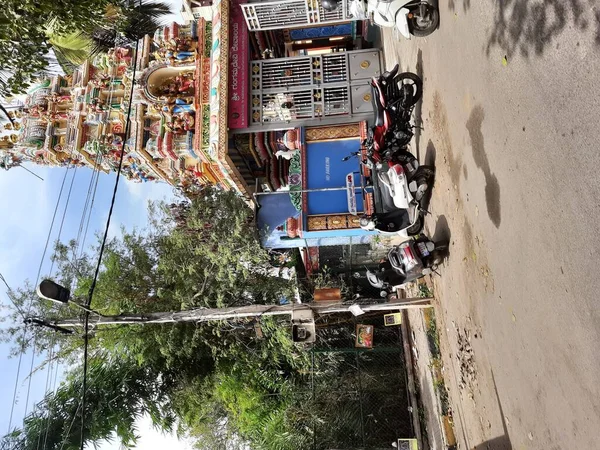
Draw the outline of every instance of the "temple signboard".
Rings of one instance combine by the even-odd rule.
[[[229,68],[229,92],[228,121],[229,128],[233,129],[246,128],[248,125],[248,105],[247,101],[248,97],[249,55],[249,34],[239,0],[234,0],[231,4],[230,37]]]
[[[212,22],[211,74],[209,104],[210,102],[209,141],[208,155],[215,161],[222,159],[227,152],[227,115],[223,112],[227,110],[228,92],[228,65],[229,27],[229,1],[216,0],[213,6],[215,11]]]

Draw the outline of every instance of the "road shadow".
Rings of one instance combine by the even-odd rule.
[[[491,370],[491,377],[497,401],[503,428],[503,435],[499,436],[475,446],[473,450],[512,450],[513,448],[509,434],[504,411],[502,406],[494,376],[493,370]]]
[[[500,436],[484,442],[474,447],[474,450],[512,450],[513,448],[511,443],[509,439],[505,436]]]
[[[451,12],[455,12],[459,9],[459,5],[462,5],[462,9],[463,13],[467,13],[471,6],[471,0],[448,0],[448,7]]]
[[[445,215],[440,215],[437,219],[435,229],[431,238],[434,242],[439,243],[446,243],[449,245],[451,242],[451,231],[449,227],[448,221]]]
[[[479,105],[474,107],[466,124],[471,139],[472,151],[474,160],[477,167],[481,169],[484,174],[486,183],[485,190],[485,195],[488,215],[493,224],[498,228],[501,222],[500,186],[497,177],[492,173],[484,145],[484,137],[482,131],[482,125],[485,115],[483,108]]]
[[[594,35],[596,45],[600,45],[600,10],[590,7],[592,2],[588,0],[504,0],[493,1],[494,13],[493,24],[488,40],[486,51],[488,55],[494,46],[503,50],[509,58],[514,55],[519,54],[525,58],[542,55],[550,47],[559,46],[552,41],[566,29],[571,28]]]
[[[423,96],[417,103],[413,112],[414,118],[414,141],[416,157],[420,159],[420,140],[422,132],[423,123],[422,116],[422,110]],[[415,71],[418,76],[423,80],[424,85],[423,64],[423,60],[422,51],[423,50],[419,49],[417,55],[417,59]]]
[[[429,140],[427,146],[425,155],[424,160],[424,164],[427,165],[435,166],[437,152],[433,143],[431,140]]]
[[[425,156],[424,161],[421,165],[427,165],[432,166],[435,172],[437,173],[437,170],[435,168],[436,150],[431,140],[429,140],[427,147]],[[425,195],[425,196],[421,203],[423,209],[428,210],[430,205],[437,176],[436,177],[436,173],[431,180],[431,187]]]

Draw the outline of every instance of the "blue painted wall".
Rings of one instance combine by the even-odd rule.
[[[346,175],[351,172],[359,172],[359,158],[352,158],[348,161],[343,162],[342,158],[360,149],[360,139],[355,139],[339,140],[328,142],[310,143],[306,144],[306,166],[302,169],[307,171],[307,184],[306,189],[337,188],[346,186]],[[313,192],[307,194],[307,204],[306,211],[309,215],[343,213],[348,213],[347,193],[344,189],[339,191]],[[363,206],[359,175],[355,174],[355,179],[357,206],[357,211],[363,211]]]
[[[354,23],[343,24],[330,26],[316,27],[300,29],[293,29],[289,30],[290,36],[292,40],[296,40],[313,39],[337,36],[352,35],[354,31]]]

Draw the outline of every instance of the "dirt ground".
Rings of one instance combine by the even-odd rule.
[[[441,26],[431,37],[407,41],[386,29],[383,34],[386,64],[400,63],[401,69],[415,71],[424,77],[424,97],[414,114],[421,127],[412,148],[422,162],[437,164],[436,183],[425,228],[437,240],[450,241],[450,257],[434,280],[438,325],[457,437],[461,449],[599,449],[600,429],[600,316],[598,262],[600,243],[597,232],[600,215],[600,163],[598,118],[600,114],[600,9],[596,1],[491,1],[452,0],[440,2]]]

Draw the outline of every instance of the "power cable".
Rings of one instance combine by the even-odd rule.
[[[56,336],[57,335],[53,334],[52,342],[52,346],[50,352],[50,358],[49,369],[47,375],[45,391],[45,397],[47,400],[49,393],[52,380],[52,366],[54,362],[53,360],[56,342]],[[50,427],[51,419],[50,415],[51,411],[48,411],[48,415],[46,421],[46,429],[44,435],[43,445],[41,448],[45,450]],[[41,433],[38,437],[38,441],[37,450],[40,450],[41,439]],[[59,369],[57,366],[55,370]]]
[[[61,446],[59,450],[63,450],[64,447],[67,441],[75,421],[77,417],[77,414],[82,406],[82,402],[80,401],[77,408],[74,413],[73,418],[61,444]]]
[[[58,233],[56,240],[59,241],[61,236],[69,204],[74,183],[75,178],[77,173],[77,167],[75,167],[71,181],[69,189],[64,208],[62,217]],[[52,275],[55,259],[53,256],[51,259],[51,265],[49,274]]]
[[[52,231],[56,217],[66,180],[70,167],[69,165],[65,171],[56,205],[53,215],[49,231],[47,237],[43,253],[41,259],[36,277],[35,284],[36,285],[38,284],[42,269],[43,264],[47,251],[51,236]],[[30,306],[28,312],[28,316],[31,309],[32,302],[30,302]],[[73,153],[73,149],[71,155],[71,157]]]
[[[87,222],[85,226],[85,230],[83,235],[83,239],[80,252],[80,258],[83,254],[83,253],[88,232],[90,222],[95,200],[96,192],[98,186],[99,176],[99,172],[96,177],[96,179],[92,196],[92,201],[90,207],[90,212],[88,216]]]
[[[5,285],[7,289],[7,296],[12,304],[23,318],[24,319],[26,318],[24,313],[22,309],[19,307],[12,297],[13,290],[11,289],[2,273],[0,273],[0,281],[2,281]]]
[[[52,233],[56,217],[59,207],[68,173],[72,166],[68,166],[65,171],[54,212],[44,249],[36,277],[36,285],[38,283]],[[31,358],[30,368],[24,414],[25,418],[27,414],[33,374],[33,369],[35,357],[37,350],[37,335],[34,338],[33,350]],[[63,227],[67,209],[71,194],[74,180],[76,173],[76,167],[71,182],[61,222],[59,233],[59,238]],[[11,407],[11,420],[9,420],[9,431],[12,424],[12,418],[16,397],[16,389],[13,398],[13,404]],[[17,381],[14,385],[17,386],[20,373],[21,362],[19,361],[17,372]],[[27,316],[30,315],[33,304],[33,299],[30,300],[28,308]],[[27,329],[24,327],[22,335],[23,343],[24,341]],[[24,347],[22,347],[19,359],[20,361],[24,352]],[[54,261],[52,258],[50,273],[52,272]],[[74,150],[71,150],[70,157],[72,157]],[[33,410],[35,411],[35,406]]]
[[[35,285],[38,284],[44,261],[48,248],[57,214],[65,185],[69,170],[73,166],[69,165],[66,169],[63,178],[56,203],[44,248],[36,276]],[[24,326],[21,338],[21,348],[19,354],[13,397],[9,419],[8,432],[11,430],[18,389],[18,384],[23,357],[25,349],[25,339],[27,328]],[[30,316],[33,303],[33,299],[30,300],[27,310],[27,317]],[[28,385],[27,399],[28,397],[29,399],[31,382],[31,373]],[[34,346],[32,358],[32,364],[36,351],[36,341],[34,341]],[[71,159],[75,150],[73,146],[70,153],[69,157]],[[27,412],[27,403],[25,406]]]
[[[117,194],[127,141],[131,127],[131,114],[133,102],[133,98],[139,48],[139,39],[136,41],[135,52],[131,82],[131,89],[128,102],[125,132],[125,138],[119,160],[115,183],[111,200],[107,221],[99,253],[98,260],[91,285],[88,293],[88,297],[85,306],[90,307],[93,297],[105,248]],[[89,324],[89,312],[86,310],[84,318],[84,350],[82,394],[81,433],[80,440],[80,450],[84,450],[85,443],[84,438],[86,411],[87,375],[88,370]],[[137,140],[137,134],[134,138],[134,142]]]
[[[16,399],[18,388],[18,384],[21,366],[22,362],[23,350],[24,343],[22,341],[20,355],[18,360],[17,371],[17,375],[15,381],[12,404],[9,418],[9,422],[7,434],[11,432],[12,421],[13,417],[14,409],[16,403]],[[24,335],[22,337],[24,340]]]
[[[93,189],[95,180],[99,171],[94,166],[88,187],[88,191],[86,197],[86,201],[84,205],[84,209],[82,215],[76,241],[79,242],[81,238],[84,228],[88,211],[90,206]],[[101,156],[100,154],[96,155],[95,166],[99,163]]]
[[[25,404],[24,417],[28,416],[27,415],[29,398],[30,396],[31,384],[33,376],[33,369],[34,363],[37,347],[37,335],[34,335],[34,341],[32,354],[29,374],[27,391]]]

